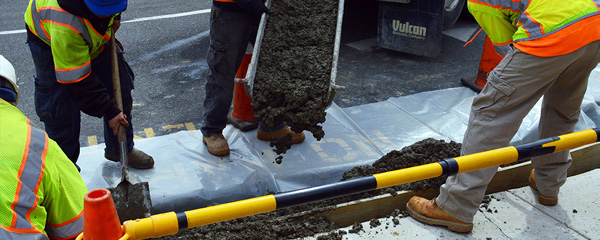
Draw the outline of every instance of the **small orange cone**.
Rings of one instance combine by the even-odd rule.
[[[244,87],[244,83],[236,82],[234,88],[233,107],[228,116],[228,122],[230,123],[240,130],[245,131],[257,128],[258,125],[253,113],[251,105],[251,100],[248,95]],[[245,78],[249,64],[250,64],[252,56],[252,49],[249,45],[241,63],[235,78],[241,79]]]
[[[84,224],[83,240],[97,240],[101,239],[106,240],[115,240],[121,238],[123,233],[117,213],[110,191],[106,189],[97,189],[88,193],[84,198]]]
[[[487,77],[490,72],[497,66],[504,57],[504,56],[497,53],[491,41],[488,36],[486,36],[479,66],[477,75],[474,81],[469,81],[465,79],[461,79],[461,82],[466,86],[477,92],[480,92],[487,82]]]

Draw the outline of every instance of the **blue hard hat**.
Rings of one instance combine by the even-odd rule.
[[[85,0],[85,2],[90,10],[95,14],[101,16],[107,16],[116,14],[120,12],[124,11],[127,6],[127,0]]]

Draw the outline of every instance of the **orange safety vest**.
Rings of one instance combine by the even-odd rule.
[[[576,50],[592,42],[600,40],[600,8],[599,3],[589,0],[468,0],[468,9],[486,33],[495,46],[504,46],[513,43],[516,48],[526,53],[543,57],[549,57],[567,54]]]

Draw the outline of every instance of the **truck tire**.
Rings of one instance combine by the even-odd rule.
[[[443,27],[444,31],[445,30],[450,28],[455,24],[463,9],[464,8],[465,0],[445,0]]]

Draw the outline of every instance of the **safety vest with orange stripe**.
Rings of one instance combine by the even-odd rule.
[[[61,239],[72,238],[83,231],[83,202],[87,189],[77,169],[53,140],[49,139],[44,131],[31,126],[29,119],[15,107],[0,98],[0,170],[2,174],[0,182],[0,239]]]
[[[89,20],[72,14],[61,8],[56,0],[30,0],[29,5],[24,16],[27,25],[30,31],[46,43],[51,46],[57,80],[62,83],[73,83],[78,82],[86,78],[91,72],[91,60],[97,57],[102,51],[105,43],[109,42],[111,34],[110,28],[104,33],[100,33],[95,30]],[[109,22],[112,27],[114,15]]]
[[[505,46],[513,43],[516,48],[526,53],[543,57],[560,56],[574,51],[592,42],[600,40],[600,9],[598,1],[589,0],[481,0],[468,0],[468,9],[489,37],[495,46]]]

